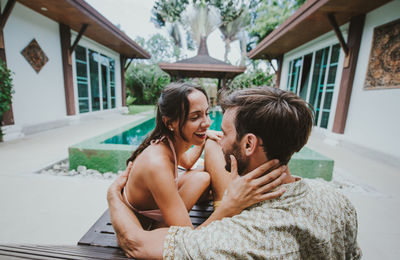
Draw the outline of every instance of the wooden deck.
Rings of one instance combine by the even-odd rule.
[[[68,245],[64,246],[52,245],[0,245],[0,259],[67,259],[127,259],[123,251],[118,246],[108,210],[106,210],[103,214],[80,240],[77,245]],[[211,203],[204,203],[206,204],[195,205],[189,213],[192,223],[196,227],[202,224],[213,212],[213,207]]]
[[[0,259],[39,259],[43,260],[48,259],[117,259],[127,259],[127,258],[122,250],[118,248],[108,248],[92,246],[66,246],[44,245],[0,245]]]
[[[110,218],[109,212],[107,209],[104,213],[89,230],[80,240],[77,245],[85,245],[107,247],[118,248],[114,230]],[[213,211],[213,207],[211,203],[204,203],[206,204],[195,205],[189,213],[192,223],[196,227],[200,225],[211,215]]]

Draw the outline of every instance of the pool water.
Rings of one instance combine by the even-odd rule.
[[[101,143],[112,144],[137,145],[136,146],[140,145],[149,133],[154,129],[155,125],[155,117],[149,120],[126,131],[112,137]],[[212,130],[216,130],[220,131],[220,127],[222,120],[222,112],[216,111],[210,111],[211,124],[210,129]]]

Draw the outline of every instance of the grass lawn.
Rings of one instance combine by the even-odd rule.
[[[152,110],[154,111],[155,107],[155,105],[132,105],[127,109],[129,109],[129,113],[131,114],[135,114],[147,111]]]

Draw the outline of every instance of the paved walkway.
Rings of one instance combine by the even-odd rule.
[[[309,141],[308,146],[313,149],[335,160],[334,173],[334,178],[344,181],[345,185],[350,183],[352,185],[342,190],[348,196],[355,206],[358,214],[359,228],[358,240],[364,255],[363,259],[399,259],[400,253],[400,228],[399,224],[400,208],[400,172],[399,168],[378,161],[365,154],[361,155],[339,146],[332,146],[324,143],[321,137],[314,133],[312,137]]]
[[[87,177],[68,177],[37,174],[36,172],[52,164],[68,157],[68,147],[89,138],[106,132],[130,123],[143,117],[113,113],[108,113],[89,118],[83,119],[68,126],[46,131],[17,140],[0,143],[0,243],[62,244],[67,245],[75,244],[107,208],[106,197],[106,190],[112,181]]]
[[[81,121],[69,126],[43,132],[10,142],[0,143],[0,243],[62,244],[67,245],[75,244],[104,211],[107,207],[106,200],[106,190],[112,181],[87,177],[76,176],[70,177],[45,175],[33,173],[43,168],[68,157],[68,146],[140,119],[140,115],[105,114]],[[400,170],[392,166],[381,163],[369,157],[363,156],[342,147],[325,144],[322,137],[317,134],[313,134],[308,144],[309,147],[335,160],[334,184],[343,186],[343,191],[356,206],[359,220],[359,242],[364,254],[364,259],[398,259],[400,252],[400,229],[398,222],[400,211]]]

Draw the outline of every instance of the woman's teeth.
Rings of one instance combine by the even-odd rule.
[[[205,137],[205,133],[196,133],[194,134],[202,138]]]

